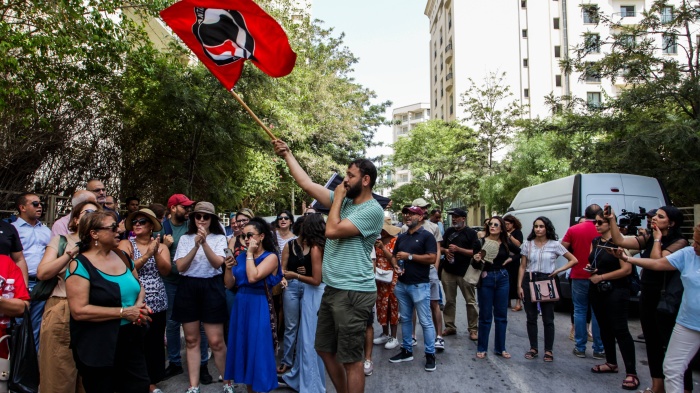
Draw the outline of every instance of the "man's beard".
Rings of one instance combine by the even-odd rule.
[[[459,222],[455,222],[453,223],[453,227],[460,229],[465,226],[465,222],[463,221]]]
[[[420,220],[409,220],[406,224],[409,229],[415,228],[420,222]]]
[[[185,221],[186,219],[186,214],[180,213],[181,212],[177,212],[173,214],[178,221]]]
[[[355,186],[351,186],[347,191],[346,196],[347,198],[354,199],[360,195],[362,191],[362,185],[359,181]]]

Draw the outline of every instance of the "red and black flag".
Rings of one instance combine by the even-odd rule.
[[[229,91],[233,88],[241,74],[245,60],[250,60],[265,73],[273,77],[280,77],[288,75],[295,65],[296,55],[291,48],[286,34],[280,25],[269,15],[251,0],[183,0],[162,11],[161,17]]]

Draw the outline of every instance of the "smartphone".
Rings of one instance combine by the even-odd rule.
[[[611,214],[611,207],[610,205],[606,205],[604,208],[604,213],[607,217],[608,216]]]
[[[228,257],[234,258],[234,255],[231,249],[229,248],[224,248],[224,252],[227,258]]]
[[[609,246],[600,244],[596,246],[602,249],[617,250],[618,247]]]
[[[587,272],[592,273],[596,271],[596,269],[591,267],[586,267],[582,269]]]

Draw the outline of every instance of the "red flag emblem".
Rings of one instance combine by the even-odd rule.
[[[265,73],[273,77],[281,77],[289,74],[295,65],[296,55],[292,50],[285,32],[275,20],[251,0],[183,0],[162,11],[161,17],[229,91],[233,88],[241,74],[245,60],[250,60]]]

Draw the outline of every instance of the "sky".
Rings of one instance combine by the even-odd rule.
[[[428,0],[360,0],[348,1],[326,0],[312,0],[312,17],[323,21],[323,27],[334,29],[334,37],[345,32],[344,43],[359,60],[354,66],[353,76],[358,83],[376,92],[377,96],[375,103],[391,100],[392,104],[387,110],[385,117],[391,120],[391,109],[422,102],[428,103],[430,99],[429,42],[430,44],[429,21],[424,12]],[[375,141],[380,141],[387,145],[392,143],[392,131],[390,126],[383,126],[376,132]],[[392,153],[387,146],[371,148],[368,152],[368,157]]]

